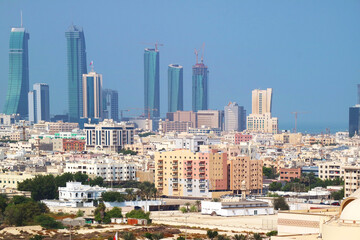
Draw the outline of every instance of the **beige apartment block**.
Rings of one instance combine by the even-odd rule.
[[[263,114],[250,114],[247,118],[247,131],[252,132],[270,133],[277,134],[278,132],[278,118],[274,117],[271,116],[271,113],[267,113]]]
[[[289,144],[294,145],[301,144],[302,136],[302,134],[300,133],[283,133],[279,134],[275,134],[274,136],[274,140],[280,142],[284,144]]]
[[[347,197],[348,197],[357,190],[360,186],[360,166],[343,166],[344,174],[344,179],[345,187],[344,196]]]
[[[262,160],[252,160],[247,156],[238,156],[230,158],[228,161],[229,176],[228,177],[230,184],[229,183],[230,190],[236,193],[241,193],[242,182],[244,181],[246,185],[247,193],[261,193],[263,186],[263,164]]]
[[[270,88],[268,88],[265,90],[256,89],[252,91],[252,114],[258,114],[271,113],[272,103],[272,89]]]
[[[35,177],[35,174],[24,173],[14,172],[6,172],[4,173],[0,173],[0,188],[12,188],[16,189],[18,184],[18,183],[22,182],[27,179],[30,179]]]
[[[221,111],[215,110],[199,110],[197,113],[197,128],[202,128],[200,127],[204,126],[212,128],[221,128],[222,123],[221,118],[222,120],[222,116]]]
[[[72,123],[68,122],[64,123],[63,121],[58,121],[56,122],[47,122],[45,123],[49,132],[49,134],[54,134],[60,132],[70,132],[74,129],[79,128],[78,123]]]
[[[338,178],[343,178],[344,174],[344,170],[342,167],[343,164],[340,162],[334,161],[330,161],[332,162],[324,162],[318,163],[319,170],[318,168],[318,170],[319,178],[323,180],[329,179],[332,180]]]

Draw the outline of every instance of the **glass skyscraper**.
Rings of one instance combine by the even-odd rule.
[[[106,119],[113,119],[114,121],[118,121],[118,111],[119,113],[118,106],[118,92],[114,90],[108,89],[104,89],[103,92],[103,118]]]
[[[88,118],[97,118],[101,119],[102,117],[103,107],[102,100],[103,102],[102,95],[102,75],[97,73],[93,71],[92,71],[88,74],[83,74],[83,116],[81,117]]]
[[[35,123],[37,123],[42,120],[46,121],[50,121],[50,110],[49,89],[49,85],[44,83],[37,83],[33,85],[33,91],[28,92],[29,110],[29,121]]]
[[[359,135],[360,123],[360,105],[355,105],[354,107],[350,107],[349,110],[349,137],[353,137],[356,133],[356,135]]]
[[[168,112],[172,112],[181,111],[183,110],[183,67],[177,64],[170,64],[168,67]]]
[[[156,49],[152,49],[146,48],[144,54],[144,111],[145,117],[148,117],[150,110],[150,118],[156,117],[160,117],[160,97],[159,74],[159,51]]]
[[[82,103],[83,99],[82,92],[82,75],[87,73],[86,54],[86,50],[84,33],[81,27],[71,25],[68,30],[65,34],[67,41],[67,57],[68,79],[68,90],[69,122],[78,122],[81,116],[83,115],[82,110],[83,105]]]
[[[29,81],[29,74],[28,51],[28,47],[29,33],[25,32],[25,28],[13,28],[11,29],[9,49],[9,71],[8,86],[4,111],[5,114],[19,114],[23,118],[28,116],[28,103]]]
[[[207,66],[202,63],[198,63],[193,66],[192,71],[192,109],[195,113],[199,110],[207,110],[208,108],[208,74],[209,72]]]

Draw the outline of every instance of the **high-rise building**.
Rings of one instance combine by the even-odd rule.
[[[246,111],[243,106],[239,106],[236,102],[231,102],[224,108],[225,122],[225,131],[241,131],[245,130],[246,126]]]
[[[101,119],[102,117],[103,108],[102,89],[102,76],[101,74],[97,74],[96,72],[92,70],[91,72],[87,74],[83,74],[83,84],[82,82],[83,90],[83,116],[81,117],[88,118],[96,118]]]
[[[50,121],[50,110],[49,89],[49,85],[44,83],[37,83],[33,85],[33,91],[28,92],[29,112],[29,121],[34,123],[38,123],[40,121]]]
[[[150,118],[156,117],[160,117],[160,99],[159,66],[159,52],[157,48],[154,49],[146,48],[144,54],[144,111],[145,117],[150,116]]]
[[[208,67],[201,62],[202,63],[196,63],[192,68],[192,109],[195,113],[199,110],[207,110],[208,108],[208,76],[209,70],[208,72]]]
[[[82,83],[82,76],[87,73],[86,54],[86,49],[84,33],[82,28],[74,25],[71,25],[68,30],[65,34],[67,41],[67,57],[68,79],[68,90],[69,122],[78,122],[80,118],[83,114],[82,112],[83,108]]]
[[[360,104],[360,84],[357,85],[358,90],[357,97],[357,104]]]
[[[217,128],[221,129],[222,128],[223,120],[223,111],[215,110],[199,110],[197,113],[197,128],[208,127],[213,128]]]
[[[119,110],[118,109],[118,91],[109,89],[104,89],[103,92],[103,119],[114,119],[112,120],[117,121],[119,120],[118,115]]]
[[[358,135],[359,135],[360,123],[360,105],[356,105],[354,106],[349,108],[349,137],[353,137],[355,134]]]
[[[271,113],[272,107],[272,90],[273,89],[269,88],[265,90],[262,90],[256,89],[252,91],[252,114],[256,114]]]
[[[170,64],[168,67],[168,112],[172,112],[181,111],[183,110],[183,67],[177,64]]]
[[[8,86],[5,105],[4,109],[4,113],[8,115],[15,114],[19,114],[23,118],[28,116],[28,103],[29,81],[29,74],[28,51],[28,41],[30,37],[23,26],[19,28],[12,28],[10,33],[9,54],[9,71]]]
[[[268,88],[267,90],[262,90],[256,89],[252,91],[252,112],[247,118],[247,130],[251,132],[258,132],[271,133],[275,134],[278,133],[278,119],[272,116],[272,89]]]

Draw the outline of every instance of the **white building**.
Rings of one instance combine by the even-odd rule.
[[[101,198],[102,193],[107,191],[107,189],[105,188],[100,187],[96,186],[91,187],[90,185],[82,185],[81,182],[67,182],[65,187],[60,187],[58,188],[59,194],[59,200],[61,201],[78,202],[85,202],[95,200]]]
[[[86,174],[90,176],[97,176],[101,177],[106,181],[121,181],[136,180],[136,168],[135,164],[123,162],[119,160],[107,159],[100,160],[96,159],[86,160],[80,162],[72,163],[66,163],[66,168],[65,166],[64,172],[74,173],[80,172]]]
[[[343,178],[344,172],[343,168],[342,170],[342,165],[344,165],[340,162],[334,161],[329,161],[325,162],[322,162],[318,163],[319,178],[323,180],[329,179],[332,180],[338,178]]]

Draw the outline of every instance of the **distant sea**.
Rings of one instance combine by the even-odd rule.
[[[348,124],[336,123],[298,123],[297,129],[297,133],[298,132],[309,134],[317,134],[326,133],[326,128],[330,129],[331,134],[342,131],[348,131]],[[279,130],[291,130],[292,133],[294,128],[294,123],[283,123],[279,122]]]

